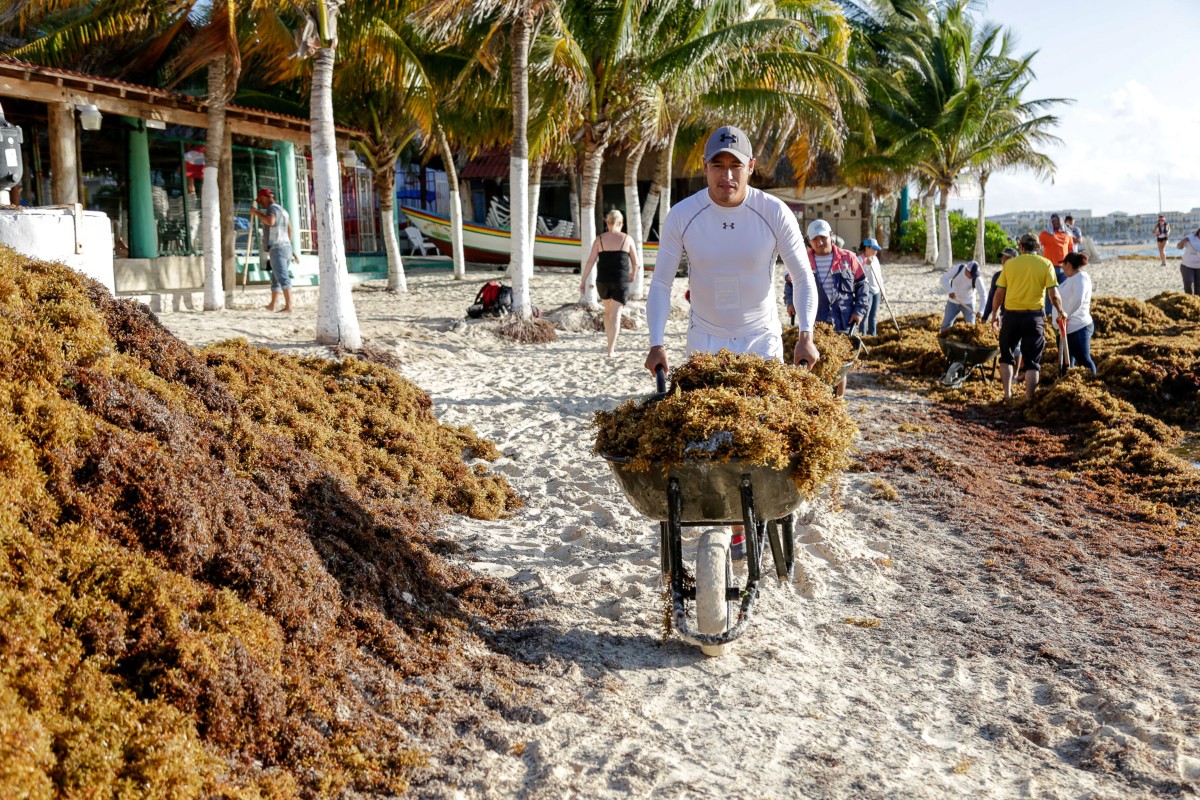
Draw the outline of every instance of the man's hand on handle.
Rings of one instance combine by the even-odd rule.
[[[820,359],[820,355],[812,340],[812,333],[809,331],[803,331],[798,334],[797,342],[793,354],[793,364],[799,365],[801,361],[805,361],[810,370]]]
[[[661,366],[665,371],[669,371],[665,347],[661,345],[655,345],[650,348],[645,364],[645,366],[653,376],[656,372],[657,368]]]

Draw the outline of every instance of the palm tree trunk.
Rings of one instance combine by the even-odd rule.
[[[316,342],[353,351],[361,349],[362,341],[355,309],[353,304],[345,254],[341,199],[340,177],[336,147],[332,103],[332,79],[335,56],[335,47],[321,47],[313,54],[313,71],[310,103],[311,111],[313,188],[317,221],[319,272],[319,290],[316,329]]]
[[[948,185],[941,187],[937,213],[940,240],[941,244],[938,261],[938,266],[942,271],[949,269],[950,265],[953,260],[952,243],[948,213],[948,198],[952,187]]]
[[[676,138],[680,123],[675,121],[671,129],[664,155],[665,160],[662,166],[662,179],[658,212],[659,216],[659,230],[661,231],[671,207],[671,191],[673,160]]]
[[[926,193],[923,204],[925,217],[926,239],[925,263],[932,265],[938,263],[938,246],[937,223],[935,208],[935,198],[936,186],[931,186]]]
[[[511,250],[509,271],[513,285],[513,313],[524,319],[532,318],[532,305],[529,292],[529,282],[532,271],[532,243],[527,206],[529,198],[529,172],[527,131],[529,110],[528,97],[528,55],[532,25],[529,4],[527,0],[513,21],[511,33],[511,46],[512,58],[511,75],[514,129],[510,160],[510,230]]]
[[[538,215],[543,164],[541,159],[536,159],[531,162],[530,175],[529,198],[530,220],[531,246],[536,244]]]
[[[231,299],[232,290],[236,287],[236,271],[237,265],[235,221],[236,215],[236,200],[233,189],[232,135],[230,126],[226,125],[219,169],[219,179],[221,215],[221,247],[223,268],[222,273],[224,285],[230,287],[226,292],[227,300]]]
[[[986,184],[989,177],[987,171],[982,171],[979,176],[980,190],[974,258],[982,267],[986,265],[985,236],[985,206]]]
[[[579,175],[573,163],[567,165],[566,171],[568,184],[570,210],[574,233],[578,236],[580,229],[580,202],[578,186],[578,181]]]
[[[669,157],[664,148],[658,151],[654,176],[648,191],[645,203],[641,206],[641,218],[642,242],[648,241],[655,214],[658,208],[666,167],[665,160]]]
[[[438,146],[447,175],[450,194],[451,245],[454,280],[465,280],[465,258],[463,240],[463,221],[461,195],[456,164],[444,128],[439,122],[436,127]]]
[[[597,233],[596,226],[596,205],[604,152],[607,145],[607,141],[597,141],[590,133],[585,135],[585,140],[580,211],[580,238],[581,244],[580,259],[581,268],[585,265]],[[588,276],[585,288],[580,300],[581,304],[589,308],[597,308],[600,304],[595,282],[598,270],[593,269]]]
[[[395,158],[377,162],[374,174],[374,182],[380,205],[381,223],[387,259],[388,271],[387,291],[393,293],[403,293],[408,291],[406,276],[398,239],[395,216]]]
[[[226,56],[215,60],[208,65],[208,105],[204,176],[202,188],[202,235],[205,273],[204,310],[209,311],[225,309],[224,300],[219,179],[219,165],[223,146],[226,103]]]
[[[627,233],[632,239],[638,255],[638,263],[643,266],[638,270],[632,285],[631,298],[644,299],[644,286],[643,239],[641,227],[642,219],[637,181],[640,165],[646,149],[646,143],[642,142],[635,147],[626,161],[624,187],[626,211],[625,216],[628,227]]]

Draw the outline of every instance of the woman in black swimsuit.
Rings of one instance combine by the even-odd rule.
[[[597,264],[596,286],[599,296],[604,303],[604,327],[608,344],[607,354],[610,358],[616,354],[615,346],[620,327],[620,310],[627,301],[627,293],[637,271],[640,267],[636,248],[633,239],[623,232],[623,214],[614,208],[606,216],[607,231],[596,238],[581,277],[580,292],[584,291],[590,270]]]

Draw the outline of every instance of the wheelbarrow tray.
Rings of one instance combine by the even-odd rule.
[[[946,339],[938,339],[942,351],[950,361],[963,363],[967,367],[982,365],[999,354],[999,346],[990,347],[982,345],[973,345]]]
[[[651,519],[665,521],[669,520],[668,499],[668,480],[676,478],[681,489],[682,504],[681,523],[687,525],[707,524],[741,524],[744,518],[742,505],[741,480],[743,475],[749,475],[753,488],[753,512],[758,520],[774,520],[788,516],[799,507],[804,498],[791,476],[799,456],[793,455],[787,468],[782,469],[739,461],[719,461],[696,460],[664,469],[660,464],[654,464],[649,471],[635,471],[629,468],[630,459],[601,453],[611,467],[624,494],[634,508]]]

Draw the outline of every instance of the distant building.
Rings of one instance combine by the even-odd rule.
[[[1120,211],[1101,216],[1092,216],[1090,209],[1064,209],[1053,211],[1024,211],[988,216],[988,221],[998,224],[1013,238],[1018,238],[1022,233],[1039,231],[1048,228],[1050,213],[1059,213],[1061,217],[1072,214],[1076,225],[1099,244],[1137,243],[1154,241],[1153,229],[1158,217],[1157,212],[1133,215]],[[1172,230],[1172,237],[1193,232],[1200,227],[1200,208],[1192,208],[1189,212],[1167,211],[1164,215]]]

